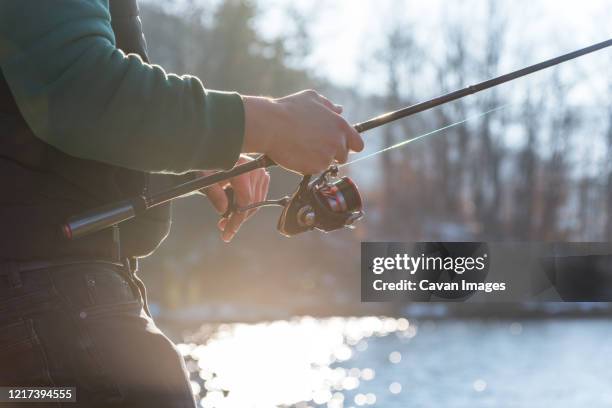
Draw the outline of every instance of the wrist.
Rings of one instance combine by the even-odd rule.
[[[260,153],[267,154],[274,138],[274,128],[270,125],[277,121],[280,111],[278,104],[273,99],[269,98],[252,96],[243,96],[244,109],[245,115],[245,131],[242,149],[242,153]]]

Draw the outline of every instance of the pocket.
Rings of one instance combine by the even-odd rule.
[[[31,319],[22,319],[15,322],[0,327],[0,386],[39,386],[52,384],[49,374],[49,368],[42,348]]]
[[[110,268],[97,268],[87,271],[84,275],[87,287],[93,307],[115,304],[130,303],[140,300],[134,294],[130,285],[127,280],[116,271]]]
[[[130,320],[136,322],[143,319],[141,315],[143,308],[142,303],[138,300],[132,300],[130,301],[100,304],[79,310],[79,318],[83,320],[94,320],[102,318],[121,318],[121,320],[128,321]],[[146,321],[141,323],[146,324]]]
[[[52,275],[55,288],[62,298],[67,308],[78,313],[84,309],[108,305],[139,301],[128,282],[121,274],[117,266],[88,263],[67,266],[57,270],[53,271]]]

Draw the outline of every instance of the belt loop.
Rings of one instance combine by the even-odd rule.
[[[8,261],[4,264],[7,271],[8,278],[13,289],[14,288],[19,288],[23,286],[20,270],[17,262],[13,261]]]
[[[135,274],[138,270],[138,258],[134,257],[127,257],[123,260],[124,270],[127,274],[129,279],[135,286],[140,297],[144,311],[151,319],[152,317],[148,303],[146,288],[142,280]]]
[[[130,276],[134,276],[138,270],[138,259],[134,257],[127,257],[121,260],[121,262],[125,270]]]
[[[134,257],[130,257],[129,259],[128,257],[131,272],[133,273],[131,274],[135,274],[137,273],[139,269],[139,265],[138,258]]]

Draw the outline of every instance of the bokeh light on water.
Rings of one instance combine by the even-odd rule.
[[[290,320],[255,324],[236,324],[204,327],[179,348],[186,359],[194,390],[201,407],[324,407],[328,408],[369,407],[422,407],[437,406],[478,408],[547,406],[564,407],[612,405],[612,371],[608,368],[612,357],[612,345],[606,341],[612,334],[612,326],[607,320],[555,320],[511,321],[449,320],[416,322],[399,319],[379,317],[317,319],[305,317]]]
[[[221,325],[204,344],[184,343],[177,346],[186,359],[188,368],[192,376],[192,387],[203,407],[269,407],[309,403],[315,406],[340,407],[350,406],[350,401],[359,406],[375,405],[376,401],[375,393],[356,393],[347,404],[344,392],[357,390],[363,382],[371,381],[377,375],[371,367],[360,367],[347,364],[358,353],[367,349],[368,339],[374,336],[381,337],[400,332],[406,338],[411,337],[410,326],[406,319],[372,317],[316,319],[304,317],[288,321],[278,321],[267,323]]]

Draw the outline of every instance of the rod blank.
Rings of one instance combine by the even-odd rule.
[[[612,45],[612,38],[599,43],[532,65],[464,88],[399,110],[384,114],[369,120],[354,125],[354,128],[360,133],[380,126],[430,109],[441,105],[513,80],[576,58],[610,46]]]

